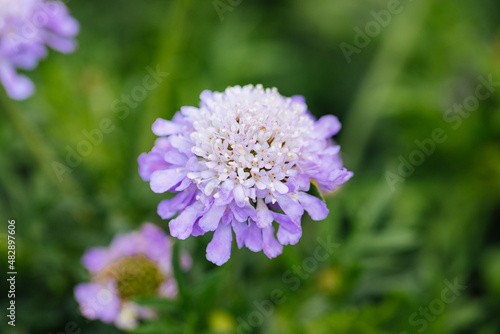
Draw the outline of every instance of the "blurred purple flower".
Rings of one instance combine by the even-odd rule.
[[[21,100],[30,96],[34,90],[34,84],[25,76],[17,73],[17,69],[30,70],[36,67],[39,60],[47,55],[47,46],[64,53],[74,52],[75,44],[73,37],[79,32],[79,26],[77,21],[69,15],[67,8],[61,1],[35,0],[0,0],[0,81],[11,98]]]
[[[171,241],[163,231],[151,223],[144,223],[140,231],[116,236],[108,248],[92,248],[85,253],[82,259],[83,265],[90,271],[92,278],[90,283],[83,283],[75,286],[75,295],[83,315],[90,319],[99,319],[107,323],[114,323],[118,328],[127,329],[136,327],[139,319],[147,319],[157,316],[151,309],[134,303],[130,298],[141,297],[161,296],[167,298],[175,298],[177,294],[177,284],[173,277],[171,258]]]
[[[327,115],[316,121],[308,110],[303,97],[297,96],[286,98],[280,95],[275,88],[264,90],[262,85],[232,86],[222,93],[207,91],[202,92],[200,107],[184,107],[169,121],[158,118],[153,125],[153,132],[159,136],[151,152],[142,154],[138,159],[140,176],[150,183],[151,189],[158,194],[168,191],[178,192],[177,196],[161,201],[158,207],[158,213],[164,220],[179,215],[169,223],[171,235],[180,239],[201,235],[209,231],[216,231],[207,248],[207,259],[220,266],[230,258],[231,245],[234,231],[238,248],[245,246],[255,252],[263,250],[270,259],[282,253],[283,245],[297,243],[302,234],[301,221],[305,209],[314,220],[322,220],[327,216],[328,210],[324,202],[309,193],[312,182],[324,191],[329,191],[348,180],[354,174],[345,169],[338,154],[340,149],[330,138],[340,130],[341,125],[335,116]],[[275,238],[275,225],[278,229]]]

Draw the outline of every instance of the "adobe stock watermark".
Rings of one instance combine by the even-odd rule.
[[[444,280],[445,288],[441,291],[440,298],[433,299],[426,307],[420,307],[418,311],[411,314],[408,320],[410,325],[413,327],[418,327],[415,332],[421,333],[427,328],[430,322],[434,322],[446,309],[447,305],[453,302],[461,295],[463,290],[467,289],[467,286],[459,284],[458,280],[456,277],[453,283],[447,280]],[[411,334],[405,331],[404,331],[398,334]]]
[[[74,148],[67,144],[65,148],[66,153],[64,162],[54,161],[51,163],[54,172],[60,182],[63,182],[65,173],[72,173],[73,168],[78,167],[82,162],[84,157],[89,156],[94,150],[94,148],[102,144],[105,135],[113,132],[116,128],[116,126],[111,118],[105,117],[100,120],[98,127],[89,130],[85,129],[80,132],[85,139],[80,140]],[[111,102],[110,108],[119,120],[124,120],[130,115],[130,111],[134,109],[148,96],[149,92],[157,88],[170,73],[160,71],[161,70],[158,64],[154,70],[149,66],[145,69],[147,73],[143,78],[141,83],[132,88],[128,94],[122,94],[120,98]]]
[[[443,128],[438,127],[432,130],[429,137],[422,139],[415,139],[414,143],[416,147],[405,157],[399,154],[398,158],[399,164],[396,172],[386,171],[385,176],[386,181],[391,191],[395,191],[397,185],[402,183],[415,172],[416,167],[420,166],[435,152],[438,145],[444,143],[448,138],[448,136]],[[500,81],[494,81],[491,73],[487,79],[483,76],[479,76],[477,79],[479,83],[475,86],[474,94],[467,96],[460,104],[456,103],[450,108],[443,113],[443,120],[449,125],[452,130],[457,130],[462,124],[464,119],[469,118],[474,111],[478,108],[480,102],[489,98],[500,84]]]
[[[270,291],[269,298],[259,301],[255,300],[253,303],[255,310],[250,313],[244,318],[238,317],[238,321],[237,334],[247,334],[252,333],[254,329],[259,327],[263,324],[265,319],[270,317],[274,312],[276,306],[284,303],[287,300],[286,291],[296,291],[301,285],[303,281],[309,278],[312,274],[318,270],[319,264],[327,260],[335,251],[341,245],[332,242],[330,236],[325,240],[320,237],[316,238],[319,244],[314,250],[312,255],[304,259],[300,265],[294,265],[291,269],[283,273],[282,278],[282,282],[288,285],[288,290],[276,289]]]
[[[401,0],[389,0],[386,9],[382,9],[378,11],[372,10],[369,12],[373,19],[365,24],[364,29],[356,25],[353,29],[355,33],[353,40],[353,45],[345,42],[340,43],[339,46],[348,64],[351,63],[353,54],[358,54],[371,43],[372,39],[376,37],[381,33],[383,29],[390,25],[394,16],[402,13],[405,8],[401,3]],[[412,0],[405,0],[411,3]]]
[[[220,21],[224,21],[224,15],[227,11],[231,12],[239,5],[244,1],[242,0],[213,0],[212,4],[219,17]]]

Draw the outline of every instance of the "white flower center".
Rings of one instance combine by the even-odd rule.
[[[191,151],[198,156],[202,171],[189,173],[188,176],[196,181],[205,194],[209,195],[228,178],[236,185],[242,185],[247,188],[256,187],[261,190],[268,189],[270,196],[276,191],[286,193],[289,189],[282,183],[297,173],[296,162],[300,159],[304,147],[308,145],[311,139],[310,135],[314,129],[314,120],[306,114],[306,108],[304,104],[292,103],[292,99],[282,97],[275,88],[264,90],[261,85],[254,87],[250,86],[229,88],[223,93],[214,93],[213,99],[200,108],[200,112],[193,124],[195,131],[190,135],[195,145]]]

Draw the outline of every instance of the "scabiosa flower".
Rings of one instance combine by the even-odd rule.
[[[83,265],[90,271],[92,279],[90,283],[83,283],[76,286],[75,295],[83,315],[90,319],[99,319],[107,323],[114,323],[118,328],[127,329],[136,327],[139,319],[148,319],[156,316],[153,310],[133,302],[131,298],[138,297],[162,296],[166,298],[174,298],[177,294],[177,284],[173,277],[171,261],[171,241],[164,232],[156,226],[150,223],[145,223],[139,231],[135,231],[128,234],[119,235],[114,238],[109,248],[92,248],[85,253],[82,259]]]
[[[47,46],[64,53],[71,53],[75,48],[73,37],[78,33],[79,27],[77,21],[70,16],[66,7],[62,2],[42,0],[0,0],[0,81],[5,88],[9,96],[17,100],[25,99],[33,93],[34,85],[26,76],[18,74],[16,69],[30,70],[37,66],[39,60],[47,55]]]
[[[306,210],[313,220],[322,220],[327,216],[328,210],[324,202],[311,194],[311,182],[323,191],[329,191],[348,180],[353,174],[342,167],[342,161],[338,154],[340,148],[330,138],[340,130],[340,123],[336,117],[328,115],[316,120],[309,112],[302,96],[288,98],[281,96],[276,89],[265,89],[261,85],[233,86],[222,93],[207,91],[202,92],[200,107],[184,107],[169,121],[158,118],[153,125],[153,132],[159,136],[151,152],[142,154],[138,159],[140,176],[150,183],[151,189],[158,194],[168,191],[178,192],[177,196],[161,201],[158,207],[158,213],[164,220],[180,214],[169,222],[170,234],[180,239],[201,235],[209,231],[216,231],[207,248],[207,259],[219,265],[225,263],[230,257],[233,230],[239,248],[245,246],[255,252],[263,250],[270,259],[282,253],[282,245],[297,243],[301,236],[301,218]]]

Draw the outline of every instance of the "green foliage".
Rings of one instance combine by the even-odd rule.
[[[388,9],[389,1],[240,1],[220,0],[231,8],[219,15],[212,1],[68,1],[71,12],[81,23],[78,51],[67,56],[51,52],[36,70],[26,73],[36,82],[37,94],[24,102],[11,101],[0,91],[0,205],[4,227],[0,234],[0,253],[7,264],[6,220],[16,219],[16,328],[0,322],[1,333],[69,333],[74,324],[83,333],[121,333],[111,325],[82,318],[73,295],[74,285],[89,279],[79,260],[87,247],[107,245],[116,233],[133,230],[146,220],[167,228],[167,223],[156,215],[156,206],[166,195],[153,193],[137,173],[137,155],[150,149],[155,138],[150,126],[157,117],[170,118],[182,105],[197,105],[200,92],[250,83],[276,86],[283,95],[304,95],[313,115],[336,114],[344,127],[334,139],[341,144],[345,166],[356,175],[344,186],[324,197],[331,214],[322,222],[303,221],[303,237],[296,246],[285,246],[283,254],[275,259],[233,246],[231,260],[219,269],[204,258],[210,235],[175,242],[175,260],[183,249],[193,256],[193,268],[186,272],[174,261],[175,276],[179,282],[179,297],[175,301],[141,297],[138,302],[158,309],[159,319],[141,324],[133,333],[329,333],[350,334],[423,333],[456,334],[469,333],[492,334],[500,332],[500,249],[500,138],[499,85],[480,90],[489,95],[469,110],[458,111],[456,105],[468,104],[484,81],[500,82],[499,4],[492,1],[401,1],[402,12],[390,16],[390,22],[376,34],[366,35],[370,42],[346,59],[340,46],[342,42],[355,46],[357,30],[376,20],[374,14]],[[128,105],[123,98],[142,85],[145,76],[156,70],[167,73],[145,97]],[[443,302],[443,290],[456,280],[467,287],[451,302]],[[320,243],[318,237],[340,245],[325,259],[314,258]],[[420,313],[422,307],[431,310],[428,318]],[[431,313],[442,302],[445,309]],[[81,151],[87,141],[91,149]]]

